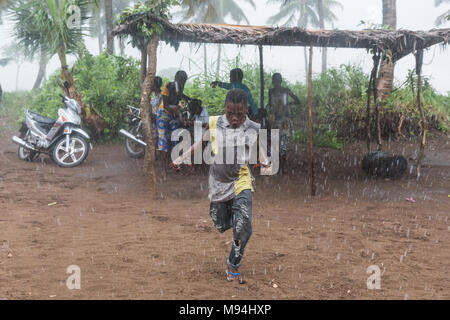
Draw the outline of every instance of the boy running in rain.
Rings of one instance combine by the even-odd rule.
[[[280,73],[275,73],[272,77],[273,88],[269,89],[268,96],[269,94],[269,101],[270,115],[269,120],[272,129],[279,129],[280,144],[279,142],[280,150],[280,173],[286,173],[287,169],[286,165],[287,163],[287,152],[289,135],[292,129],[292,122],[291,120],[292,114],[288,100],[289,95],[294,100],[294,104],[300,104],[300,101],[296,95],[288,88],[281,86],[282,82],[282,77]]]
[[[185,71],[179,70],[175,75],[175,81],[169,83],[164,86],[161,94],[163,98],[156,115],[156,122],[158,138],[157,150],[162,152],[162,176],[164,180],[167,175],[166,167],[168,160],[168,153],[171,149],[172,145],[171,136],[174,131],[179,128],[179,120],[180,108],[179,103],[183,98],[186,102],[191,99],[183,93],[185,84],[187,80],[187,75]]]
[[[252,233],[252,193],[255,189],[254,180],[249,168],[249,163],[256,160],[256,154],[260,125],[250,120],[247,116],[248,108],[247,95],[242,89],[232,89],[227,94],[225,104],[225,115],[211,117],[202,140],[209,140],[212,153],[212,159],[210,159],[209,187],[210,215],[216,229],[222,233],[229,229],[233,229],[233,238],[231,250],[227,259],[228,267],[226,271],[228,281],[237,280],[240,284],[245,283],[239,271],[245,248]],[[202,142],[198,140],[191,148],[172,162],[172,167],[177,168],[201,146]],[[271,174],[271,165],[265,157],[262,145],[259,154],[259,158],[265,174]]]
[[[218,87],[223,88],[228,90],[235,89],[240,89],[244,91],[247,95],[247,100],[250,106],[248,114],[250,118],[255,119],[258,113],[258,110],[254,101],[251,93],[249,89],[246,85],[242,83],[243,77],[243,71],[239,68],[235,68],[230,71],[230,83],[226,83],[218,81],[211,82],[211,85],[213,88]]]

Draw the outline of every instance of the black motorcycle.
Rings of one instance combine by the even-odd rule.
[[[125,136],[125,148],[128,155],[132,158],[142,158],[145,154],[145,149],[146,145],[145,139],[144,132],[141,119],[140,109],[128,105],[128,110],[127,115],[129,122],[129,131],[122,129],[118,132]]]

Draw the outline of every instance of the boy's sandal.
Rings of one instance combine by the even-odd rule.
[[[238,280],[239,282],[239,284],[244,284],[245,282],[242,278],[240,272],[234,273],[231,271],[226,270],[227,277],[227,281],[231,282],[235,280]]]

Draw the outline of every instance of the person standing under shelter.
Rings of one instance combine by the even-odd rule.
[[[286,173],[287,169],[287,158],[288,140],[292,130],[292,123],[291,119],[292,115],[288,98],[290,97],[294,100],[294,104],[300,104],[300,101],[296,95],[288,88],[282,86],[282,77],[280,73],[275,73],[272,77],[272,82],[273,88],[269,89],[268,95],[269,97],[269,106],[270,112],[269,121],[272,129],[279,129],[280,144],[279,142],[280,150],[280,173]]]
[[[235,89],[241,89],[246,93],[248,102],[250,106],[248,113],[249,118],[255,119],[258,113],[258,108],[257,108],[251,93],[249,89],[246,85],[242,83],[243,77],[243,71],[239,68],[235,68],[230,71],[230,83],[228,83],[217,81],[212,82],[211,85],[213,88],[217,87],[223,88],[228,90]]]

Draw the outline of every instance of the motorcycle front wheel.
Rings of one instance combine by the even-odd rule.
[[[67,146],[67,141],[66,136],[61,137],[56,143],[52,153],[52,157],[56,164],[61,167],[74,167],[80,165],[86,158],[88,154],[89,150],[89,145],[87,141],[82,136],[76,135],[70,135],[69,138],[68,149]]]
[[[128,138],[125,138],[125,148],[128,155],[132,158],[140,158],[144,157],[145,153],[145,146],[142,145]],[[134,126],[130,128],[130,133],[139,139],[143,139],[142,129],[138,131],[138,126]]]

